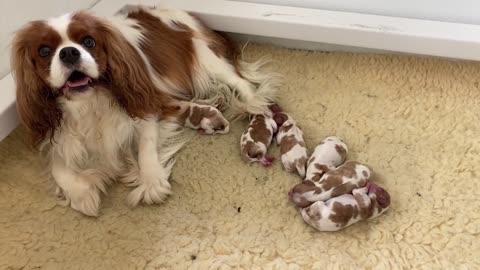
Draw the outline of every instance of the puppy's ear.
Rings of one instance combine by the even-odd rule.
[[[33,25],[31,24],[17,32],[12,44],[11,61],[12,74],[16,83],[16,102],[18,114],[21,122],[26,128],[30,138],[30,141],[33,147],[38,147],[41,142],[48,137],[53,138],[54,129],[59,126],[62,118],[62,111],[57,107],[55,94],[51,89],[40,77],[36,72],[35,59],[34,57],[36,52],[30,52],[28,45],[28,35]]]
[[[139,53],[126,39],[117,29],[104,22],[101,26],[101,33],[103,34],[105,51],[107,58],[107,75],[111,86],[110,89],[114,97],[118,103],[131,117],[138,118],[144,118],[154,114],[169,114],[169,107],[165,107],[172,100],[152,83],[147,67]]]

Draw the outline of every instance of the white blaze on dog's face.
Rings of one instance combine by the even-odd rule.
[[[94,49],[97,45],[94,33],[95,29],[88,29],[80,27],[78,15],[73,17],[70,13],[61,17],[51,19],[46,23],[58,33],[61,39],[60,44],[54,48],[44,45],[38,50],[41,55],[43,51],[48,51],[51,56],[50,73],[49,71],[48,81],[52,88],[56,89],[69,96],[85,92],[91,88],[90,84],[99,77],[100,73],[99,68],[92,54],[98,54],[99,50]]]

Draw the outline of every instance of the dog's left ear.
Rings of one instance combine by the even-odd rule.
[[[110,26],[107,22],[103,22],[100,28],[100,32],[103,36],[105,49],[104,49],[107,56],[107,74],[111,85],[110,89],[114,97],[120,106],[133,118],[145,118],[150,115],[163,114],[167,114],[168,108],[164,107],[171,102],[171,98],[165,94],[152,83],[147,67],[139,53],[116,28]]]

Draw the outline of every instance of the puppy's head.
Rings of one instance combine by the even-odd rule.
[[[375,197],[377,202],[380,207],[384,209],[389,207],[390,205],[390,196],[388,192],[386,190],[379,186],[373,183],[369,183],[367,184],[368,194],[375,194]]]

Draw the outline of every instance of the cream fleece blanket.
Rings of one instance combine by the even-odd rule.
[[[341,135],[351,150],[349,158],[368,164],[374,171],[373,180],[386,188],[392,196],[392,207],[386,214],[375,220],[359,223],[337,233],[320,233],[308,226],[287,198],[287,190],[301,179],[284,172],[279,161],[269,169],[243,163],[239,155],[239,139],[246,122],[235,123],[229,135],[209,137],[195,136],[180,154],[173,175],[173,194],[165,204],[131,209],[126,206],[127,187],[115,185],[104,199],[100,218],[88,218],[70,209],[57,205],[48,180],[40,174],[42,170],[40,159],[23,145],[21,128],[0,144],[0,269],[310,269],[478,269],[480,265],[480,88],[480,65],[476,63],[401,56],[295,51],[251,44],[245,51],[246,60],[252,60],[265,55],[274,60],[272,68],[285,76],[281,93],[282,104],[303,127],[310,150],[327,135]],[[278,148],[271,151],[278,156]]]

